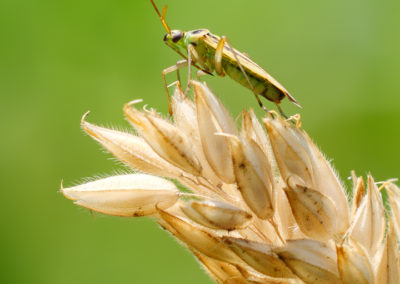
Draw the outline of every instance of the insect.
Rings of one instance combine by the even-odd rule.
[[[213,75],[214,71],[219,76],[223,77],[227,75],[240,84],[249,89],[253,92],[261,108],[268,111],[261,101],[259,95],[275,103],[281,114],[286,117],[279,105],[282,99],[286,97],[297,106],[302,107],[295,99],[282,85],[263,69],[249,58],[247,55],[233,48],[228,38],[224,36],[220,37],[212,34],[206,29],[200,29],[189,31],[171,30],[165,20],[165,16],[167,7],[165,5],[161,15],[153,0],[150,0],[162,23],[167,33],[164,37],[164,42],[184,58],[172,66],[163,70],[162,76],[167,95],[170,114],[172,113],[165,76],[169,73],[177,71],[178,79],[180,82],[179,69],[188,65],[188,78],[191,79],[191,65],[195,66],[199,70],[197,74],[199,76],[205,74]]]

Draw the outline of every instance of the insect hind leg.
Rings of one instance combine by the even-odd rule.
[[[278,103],[275,103],[277,108],[282,116],[286,119],[288,119],[288,118],[285,113],[284,113],[282,109]]]
[[[169,86],[167,85],[166,78],[165,78],[167,74],[171,73],[176,71],[179,72],[179,69],[188,65],[188,61],[186,59],[178,61],[175,65],[174,65],[163,70],[162,73],[162,78],[166,94],[167,98],[169,114],[172,115],[172,109],[170,97],[168,89]],[[180,77],[178,72],[177,74],[178,78],[178,81],[180,81]]]
[[[225,40],[231,50],[234,57],[237,62],[239,67],[245,78],[259,105],[264,111],[268,113],[269,111],[263,104],[259,96],[255,91],[254,87],[249,78],[241,63],[240,62],[239,58],[236,53],[234,48],[232,46],[229,39],[225,36],[222,36],[220,42],[223,40],[225,43]],[[280,107],[279,109],[282,114]]]
[[[254,94],[257,101],[260,107],[267,113],[269,112],[269,111],[263,104],[259,96],[259,95],[254,92],[252,93]]]

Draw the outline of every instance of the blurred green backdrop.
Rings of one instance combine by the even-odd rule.
[[[67,187],[86,177],[112,173],[121,166],[99,150],[99,146],[80,130],[79,121],[85,110],[93,111],[88,121],[106,125],[117,125],[127,129],[121,110],[124,102],[141,97],[150,105],[166,113],[167,107],[160,74],[162,69],[174,64],[179,57],[162,43],[164,31],[149,1],[118,0],[114,1],[95,0],[0,0],[0,64],[1,186],[0,283],[212,283],[191,256],[153,222],[147,219],[126,219],[91,215],[88,211],[74,205],[58,192],[61,178]],[[343,180],[347,178],[352,168],[362,175],[371,172],[377,181],[400,176],[400,113],[400,2],[396,0],[276,1],[203,0],[193,1],[164,0],[157,2],[160,7],[168,3],[167,21],[171,27],[186,30],[206,27],[216,34],[229,36],[234,46],[245,52],[277,78],[298,100],[304,107],[301,111],[285,101],[283,107],[289,115],[299,111],[303,117],[303,126],[337,167]],[[251,93],[227,78],[207,78],[207,82],[228,106],[235,117],[243,108],[254,107],[262,115]]]

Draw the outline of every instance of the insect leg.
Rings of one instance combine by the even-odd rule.
[[[188,71],[187,83],[184,94],[186,97],[189,90],[191,77],[191,69],[192,61],[191,44],[188,44],[187,51],[188,57],[187,59]]]
[[[226,37],[224,36],[223,35],[217,45],[217,47],[215,51],[214,60],[214,65],[216,73],[220,76],[223,77],[225,76],[225,73],[222,67],[222,61],[224,46],[226,41]]]
[[[262,103],[257,93],[255,92],[254,87],[251,82],[247,74],[239,60],[239,59],[228,38],[224,36],[222,36],[220,40],[225,39],[230,49],[231,49],[236,61],[237,61],[238,65],[250,87],[250,88],[255,96],[257,101],[259,105],[265,112],[269,112],[269,111]]]
[[[202,70],[199,66],[194,63],[197,63],[198,62],[203,69],[204,67],[203,73],[207,74],[207,66],[206,66],[204,61],[203,58],[201,58],[195,48],[192,44],[188,44],[187,50],[188,58],[188,82],[184,93],[185,93],[186,96],[188,91],[189,90],[191,77],[191,67],[192,65]]]
[[[181,83],[181,80],[180,71],[178,68],[176,71],[177,79],[177,81]]]
[[[286,119],[288,119],[288,118],[283,111],[278,103],[275,103],[277,108],[278,108],[279,111],[282,116]]]
[[[192,57],[192,62],[195,63],[199,63],[199,64],[203,70],[204,71],[209,69],[205,62],[205,60],[200,56],[199,55],[195,48],[191,43],[189,46],[188,44],[188,51],[189,49]],[[198,65],[192,64],[196,67],[200,69]]]
[[[192,65],[199,69],[196,74],[198,80],[200,80],[200,76],[205,75],[212,75],[209,70],[209,68],[206,63],[204,59],[199,55],[194,46],[190,44],[189,46],[188,44],[188,55],[190,50],[190,55],[192,59]],[[195,63],[199,63],[199,66],[195,64]]]
[[[172,115],[172,108],[169,94],[168,89],[168,87],[165,76],[170,73],[176,71],[177,71],[181,68],[188,65],[188,61],[186,60],[180,60],[174,65],[163,70],[162,73],[162,78],[164,86],[166,93],[168,104],[169,114]]]

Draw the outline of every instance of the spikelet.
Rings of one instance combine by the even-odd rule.
[[[173,98],[173,118],[165,119],[153,110],[139,110],[135,101],[124,106],[125,115],[136,131],[136,135],[100,127],[87,122],[85,114],[81,123],[83,130],[115,156],[138,173],[110,177],[72,187],[60,189],[64,195],[79,205],[104,214],[120,216],[150,216],[188,248],[217,283],[400,283],[399,251],[396,237],[400,232],[400,188],[388,181],[379,189],[370,174],[365,181],[353,173],[353,196],[351,204],[342,184],[329,163],[302,128],[298,115],[285,120],[272,111],[260,123],[252,110],[242,112],[242,130],[237,129],[234,121],[220,101],[204,83],[192,81],[195,97],[192,102],[177,86]],[[384,188],[388,193],[391,213],[386,215],[380,191]],[[174,180],[187,187],[187,192],[182,192],[169,180]]]

